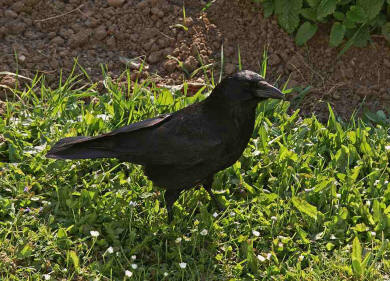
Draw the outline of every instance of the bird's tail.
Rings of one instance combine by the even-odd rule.
[[[85,159],[106,158],[110,158],[117,157],[117,153],[110,148],[109,141],[105,140],[106,136],[89,137],[80,136],[76,137],[70,137],[62,139],[55,144],[45,156],[49,158],[60,159]]]

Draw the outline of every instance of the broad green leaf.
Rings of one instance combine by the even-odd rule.
[[[337,0],[321,0],[321,1],[317,8],[317,18],[320,20],[328,15],[333,13],[334,12],[336,8]]]
[[[300,212],[305,214],[316,220],[319,212],[316,207],[310,204],[305,200],[295,196],[293,197],[292,198],[292,202],[293,204]]]
[[[79,268],[79,259],[75,251],[69,251],[68,254],[69,252],[69,257],[70,257],[73,263],[75,269],[78,270]]]
[[[387,41],[390,41],[390,22],[388,22],[382,26],[382,33]]]
[[[362,248],[359,240],[357,236],[356,236],[353,241],[352,250],[352,258],[351,256],[352,262],[352,266],[354,274],[358,276],[361,276],[363,273],[362,264],[361,266],[362,260]]]
[[[312,8],[305,8],[300,11],[302,12],[300,12],[303,17],[310,20],[315,21],[316,21],[317,18],[316,9]]]
[[[296,36],[295,41],[298,46],[305,44],[308,40],[312,38],[316,32],[318,28],[318,26],[307,21],[301,25],[298,30]]]
[[[357,0],[357,5],[363,8],[365,12],[368,17],[368,19],[372,19],[376,17],[378,15],[382,8],[384,3],[384,0]]]
[[[306,0],[306,1],[309,5],[311,7],[317,7],[317,6],[319,2],[319,0]]]
[[[275,0],[275,12],[278,16],[278,20],[280,25],[289,33],[292,33],[298,27],[299,23],[299,14],[302,7],[302,0]]]
[[[262,3],[262,5],[265,19],[266,18],[267,18],[273,14],[275,8],[274,5],[274,1],[270,0],[267,0]]]
[[[343,21],[345,18],[345,14],[339,11],[335,11],[333,14],[333,16],[336,20]]]
[[[342,23],[336,22],[335,22],[332,27],[330,35],[330,45],[333,47],[340,45],[344,38],[345,34],[346,28]]]
[[[354,5],[350,7],[350,8],[346,15],[349,20],[353,22],[360,23],[362,23],[366,21],[367,19],[367,15],[362,7]]]

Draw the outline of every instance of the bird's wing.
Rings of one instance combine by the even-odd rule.
[[[171,114],[165,114],[149,119],[148,119],[125,126],[111,132],[96,136],[88,137],[81,136],[64,138],[57,142],[51,149],[46,156],[50,158],[65,159],[79,159],[94,158],[117,157],[118,156],[114,148],[116,144],[112,142],[112,138],[119,139],[117,136],[142,131],[141,129],[151,128],[168,120],[171,116]]]

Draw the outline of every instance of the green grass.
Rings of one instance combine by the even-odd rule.
[[[212,88],[204,87],[194,97],[184,97],[180,92],[172,93],[149,82],[130,82],[126,73],[128,83],[121,86],[106,77],[103,90],[97,93],[98,84],[80,84],[74,74],[55,89],[47,88],[41,79],[36,78],[27,90],[18,93],[19,99],[8,101],[5,114],[0,117],[0,132],[6,140],[0,146],[0,280],[7,280],[82,280],[354,280],[387,280],[390,269],[390,206],[389,161],[390,151],[389,124],[373,125],[354,118],[348,123],[339,123],[331,111],[328,124],[322,124],[314,117],[301,119],[297,113],[287,115],[288,102],[270,101],[259,106],[253,137],[243,155],[237,163],[217,175],[214,187],[219,199],[227,206],[226,211],[219,213],[204,189],[194,189],[183,193],[174,208],[174,223],[167,224],[162,191],[152,186],[138,166],[113,160],[53,161],[44,157],[50,145],[60,138],[77,135],[94,135],[165,112],[170,112],[202,99]],[[125,277],[126,270],[133,272],[131,278]]]

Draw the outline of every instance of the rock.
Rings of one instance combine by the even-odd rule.
[[[194,56],[190,56],[185,60],[183,65],[186,70],[190,72],[192,72],[196,69],[198,65],[198,61],[196,60]]]
[[[169,72],[172,72],[176,69],[177,63],[175,60],[167,60],[164,64],[163,66],[165,70]]]
[[[234,64],[230,63],[226,63],[224,69],[226,74],[229,75],[233,73],[234,73],[236,68]]]
[[[151,13],[161,18],[162,17],[164,16],[164,12],[159,8],[158,7],[154,7],[150,9]]]
[[[71,41],[71,46],[74,47],[79,47],[85,45],[88,41],[90,33],[89,29],[83,29],[81,30],[72,36]]]
[[[194,23],[194,19],[193,21],[192,17],[186,17],[184,21],[184,25],[187,27],[189,27],[193,25]]]
[[[17,13],[12,10],[7,10],[4,12],[4,16],[7,18],[16,18],[18,17]]]
[[[26,27],[26,24],[21,22],[15,21],[12,21],[8,27],[10,35],[11,34],[17,35],[23,33]]]
[[[63,38],[59,36],[57,36],[53,38],[50,43],[53,44],[59,45],[63,45],[64,43],[65,42]]]
[[[107,0],[108,4],[113,7],[118,7],[122,6],[125,1],[126,0]]]
[[[148,62],[152,64],[159,62],[161,59],[161,53],[157,51],[156,52],[152,52],[148,57]]]
[[[106,38],[107,34],[107,31],[104,25],[100,25],[102,26],[97,27],[94,32],[94,36],[96,40],[100,41]]]
[[[388,59],[384,59],[384,65],[388,68],[390,68],[390,61]]]
[[[276,54],[272,54],[268,59],[269,64],[270,66],[274,66],[278,65],[281,61],[280,57]]]

